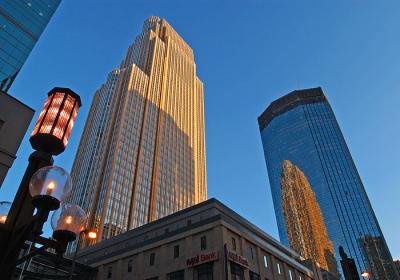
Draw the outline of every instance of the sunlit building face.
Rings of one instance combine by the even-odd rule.
[[[346,253],[355,260],[359,273],[369,270],[375,279],[398,279],[395,273],[392,259],[384,238],[352,158],[334,114],[325,96],[320,88],[304,90],[295,91],[273,102],[258,119],[278,226],[281,241],[286,245],[290,246],[288,230],[292,228],[291,221],[286,221],[284,211],[289,206],[281,204],[291,202],[283,197],[282,190],[283,162],[288,161],[299,169],[311,187],[321,211],[329,239],[332,243],[336,256],[339,256],[339,246],[343,246]],[[294,186],[299,183],[291,182]],[[338,264],[339,270],[342,265]]]
[[[102,240],[155,220],[207,199],[204,118],[203,85],[196,73],[193,51],[172,27],[164,20],[157,17],[151,17],[144,22],[143,31],[129,48],[127,55],[119,68],[112,71],[107,80],[95,94],[72,170],[71,175],[74,187],[70,202],[81,205],[89,214],[89,227],[98,228],[98,240]]]

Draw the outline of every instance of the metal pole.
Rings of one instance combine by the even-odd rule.
[[[29,158],[29,163],[22,179],[16,195],[13,202],[8,216],[6,222],[0,231],[0,270],[2,275],[2,279],[11,279],[14,271],[16,262],[21,249],[32,226],[34,208],[31,202],[32,198],[29,192],[29,183],[32,176],[37,170],[43,167],[53,165],[53,159],[51,154],[44,152],[34,151]]]
[[[77,246],[72,259],[72,263],[69,275],[69,280],[72,280],[73,278],[73,276],[75,268],[77,253],[78,253],[81,241],[82,233],[84,233],[84,231],[83,231],[79,234],[78,239]]]
[[[28,270],[31,260],[32,259],[29,259],[27,267],[26,264],[26,260],[22,265],[21,272],[19,278],[19,280],[22,280],[23,274],[23,273],[25,269]],[[26,255],[29,255],[33,244],[33,242],[30,242],[30,246],[29,247]]]

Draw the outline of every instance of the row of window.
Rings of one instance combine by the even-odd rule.
[[[234,280],[244,280],[244,269],[240,266],[234,263],[231,263],[231,279]],[[249,271],[249,276],[250,280],[261,280],[261,278],[259,274],[250,270]],[[295,280],[294,273],[293,274],[291,270],[288,271],[289,280]],[[282,274],[279,263],[278,265],[277,263],[278,269],[278,274],[280,275]],[[300,274],[298,280],[303,280],[303,278]],[[268,278],[265,279],[268,280]]]
[[[207,248],[207,241],[206,236],[202,236],[200,239],[200,249],[202,250],[206,250]],[[174,258],[178,258],[180,255],[180,245],[177,245],[173,247],[173,256]],[[156,261],[156,252],[155,254],[154,252],[150,254],[149,259],[149,264],[150,266],[154,266]],[[133,271],[133,261],[134,260],[130,259],[127,264],[127,270],[129,273]],[[112,266],[109,266],[107,270],[107,277],[108,279],[112,277]]]
[[[197,273],[197,279],[200,280],[213,280],[213,269],[212,265],[207,264],[199,267],[198,266]],[[167,279],[170,280],[184,280],[185,272],[184,270],[181,270],[173,272],[167,274]],[[112,276],[112,271],[108,271],[110,272],[107,272],[107,278],[111,278]],[[145,279],[147,280],[157,280],[160,278],[158,277],[152,277],[150,278]]]
[[[252,260],[254,259],[254,252],[253,247],[249,246],[248,249],[248,258]],[[237,251],[236,238],[232,237],[231,240],[231,246],[234,251]],[[281,266],[281,264],[277,262],[276,265],[276,270],[279,275],[282,275],[283,273]],[[250,271],[250,279],[254,279],[260,279],[258,274],[255,273]],[[263,258],[265,268],[268,268],[269,264],[268,263],[268,256],[264,255]],[[289,280],[294,280],[294,274],[290,268],[288,271]],[[302,276],[300,275],[298,279],[301,280],[303,280]],[[234,279],[243,279],[241,278],[231,278]],[[258,276],[258,278],[257,278],[257,274]]]

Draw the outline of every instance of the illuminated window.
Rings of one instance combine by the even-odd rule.
[[[264,263],[266,269],[268,266],[268,261],[267,256],[264,256]]]
[[[281,268],[279,263],[277,263],[277,268],[278,274],[281,274]]]

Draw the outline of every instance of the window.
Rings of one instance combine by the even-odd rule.
[[[256,273],[252,271],[249,271],[249,274],[250,280],[259,280],[261,279],[259,274]]]
[[[197,279],[200,280],[213,280],[213,262],[208,263],[197,266]]]
[[[266,256],[264,256],[264,265],[266,269],[268,266],[268,257]]]
[[[248,250],[248,258],[253,260],[254,258],[253,248],[251,247],[249,247]]]
[[[192,221],[190,220],[187,221],[187,226],[190,226],[192,223]]]
[[[231,262],[230,264],[231,266],[231,279],[234,280],[244,280],[244,271],[242,266],[241,268],[241,266]]]
[[[179,256],[179,245],[175,245],[177,246],[174,246],[174,258],[178,258]]]
[[[202,236],[201,239],[201,250],[206,250],[207,246],[206,236]]]
[[[181,271],[178,271],[167,274],[167,279],[170,280],[184,280],[184,270],[179,270]]]
[[[292,272],[289,268],[289,279],[292,280],[293,280]]]
[[[132,272],[133,264],[133,260],[131,259],[129,260],[128,261],[128,272]]]
[[[155,253],[151,253],[150,256],[150,266],[153,266],[155,263]]]
[[[277,263],[277,268],[278,274],[281,274],[281,268],[279,263]]]
[[[236,250],[236,240],[233,236],[231,240],[232,246],[232,248],[235,252]]]
[[[112,276],[112,268],[110,265],[107,270],[107,279],[110,279]]]

